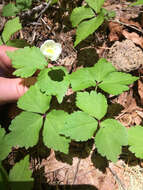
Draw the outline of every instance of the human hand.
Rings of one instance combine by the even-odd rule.
[[[27,84],[29,83],[28,79],[16,78],[7,78],[11,76],[12,76],[12,72],[15,70],[12,67],[10,58],[7,56],[6,52],[9,51],[15,51],[17,48],[7,46],[3,45],[1,46],[0,47],[0,105],[11,102],[15,102],[20,97],[28,90]],[[33,79],[32,83],[34,83],[34,80],[36,79]],[[31,78],[30,80],[32,80]]]

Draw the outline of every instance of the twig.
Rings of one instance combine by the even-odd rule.
[[[129,27],[137,31],[142,33],[143,35],[143,30],[141,30],[134,26],[128,24],[120,21],[118,20],[109,20],[109,21],[121,24]]]
[[[110,172],[111,172],[115,179],[121,186],[123,190],[125,190],[127,189],[123,186],[125,186],[115,172],[109,167],[108,167]]]
[[[45,2],[43,3],[41,3],[41,4],[37,6],[32,9],[30,9],[21,13],[19,16],[20,16],[20,18],[30,17],[36,13],[42,11],[44,7],[45,7],[49,4]]]
[[[38,18],[37,23],[41,20],[43,13],[47,10],[50,5],[52,1],[53,0],[49,0],[47,4],[46,2],[46,5],[42,11],[41,9],[41,11],[36,18],[37,20]],[[31,44],[33,44],[34,41],[36,36],[36,31],[35,33],[37,26],[36,24],[35,26],[32,38]]]
[[[77,175],[79,168],[79,164],[80,166],[81,159],[79,159],[77,165],[74,177],[73,183],[74,185],[77,177]]]

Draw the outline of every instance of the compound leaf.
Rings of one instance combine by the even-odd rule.
[[[107,101],[105,97],[105,96],[100,93],[98,93],[95,91],[91,91],[90,94],[87,92],[79,92],[77,93],[76,102],[77,107],[78,107],[83,111],[94,117],[99,120],[103,118],[107,111]]]
[[[86,141],[92,137],[97,128],[97,121],[86,113],[84,112],[78,111],[73,113],[68,116],[65,122],[64,128],[59,132],[67,137],[69,137],[74,140],[79,141]]]
[[[7,22],[5,25],[2,35],[3,40],[5,43],[10,39],[11,35],[12,35],[16,32],[22,28],[22,27],[19,21],[19,17],[17,17],[8,21]]]
[[[132,83],[138,79],[138,77],[133,77],[132,75],[120,72],[113,72],[111,73],[103,79],[103,82],[102,82],[98,85],[101,89],[110,94],[117,95],[123,92],[124,91],[128,90],[130,88],[126,85],[128,85]]]
[[[73,10],[71,16],[70,17],[71,23],[72,21],[72,26],[74,27],[78,25],[82,20],[89,18],[96,16],[95,15],[91,8],[89,8],[82,6],[83,7],[78,7]]]
[[[92,76],[91,71],[94,68],[81,68],[74,72],[69,76],[69,81],[70,79],[71,85],[73,90],[76,91],[82,90],[91,86],[96,86],[95,77],[96,76]]]
[[[100,127],[101,125],[101,127],[97,133],[95,137],[95,144],[99,153],[103,156],[104,156],[108,157],[106,158],[114,162],[116,162],[120,153],[121,153],[121,147],[125,145],[127,145],[127,133],[126,128],[122,126],[119,122],[113,119],[108,119],[101,122]]]
[[[31,86],[27,92],[18,100],[18,107],[24,110],[34,112],[40,113],[44,113],[48,110],[50,106],[51,96],[46,96],[48,95],[43,94],[37,86],[38,85],[33,85],[35,86]]]
[[[37,144],[39,136],[39,132],[42,126],[43,119],[41,115],[35,113],[27,112],[23,112],[17,116],[16,117],[12,122],[9,129],[12,131],[7,135],[6,134],[6,139],[12,146],[16,146],[28,148],[33,146]]]
[[[64,126],[65,119],[66,119],[68,115],[69,114],[61,110],[52,110],[48,115],[47,113],[46,119],[44,125],[43,134],[43,138],[44,144],[50,148],[52,148],[56,151],[58,151],[62,152],[66,154],[68,153],[70,139],[65,138],[65,137],[60,135],[60,132],[61,130]]]
[[[101,24],[103,23],[104,19],[105,18],[101,15],[98,15],[98,16],[87,21],[84,21],[79,24],[77,28],[76,35],[76,40],[74,44],[74,46],[76,46],[83,40],[91,34],[97,29],[98,29]]]
[[[21,189],[22,190],[26,189],[27,190],[31,190],[33,185],[33,178],[31,177],[32,175],[32,170],[29,169],[29,155],[27,155],[24,159],[14,165],[12,169],[10,170],[9,179],[10,185],[11,183],[12,190],[17,190]]]
[[[133,127],[130,127],[128,130],[128,143],[130,147],[129,146],[129,150],[134,153],[135,153],[136,157],[138,157],[142,159],[143,157],[143,146],[142,148],[143,142],[143,127],[141,126],[137,126]]]
[[[100,82],[105,79],[106,79],[107,75],[112,72],[116,71],[115,67],[109,62],[104,58],[102,58],[93,66],[95,67],[91,68],[90,69],[91,74],[96,78],[94,79],[98,82]]]
[[[94,10],[96,13],[100,13],[100,10],[103,4],[104,4],[104,0],[85,0],[92,9],[94,9]]]
[[[6,137],[5,131],[3,128],[2,129],[0,125],[0,161],[4,160],[8,155],[11,151],[12,145],[10,145],[8,141],[7,141],[5,137]]]
[[[10,58],[12,60],[12,64],[15,69],[17,69],[13,74],[17,76],[19,76],[23,78],[32,76],[37,69],[41,69],[40,70],[44,69],[44,67],[48,65],[48,64],[44,56],[41,52],[39,48],[35,47],[24,47],[26,48],[15,50],[17,51],[11,52],[7,52],[7,54]]]
[[[69,85],[68,74],[65,68],[63,67],[55,67],[51,68],[45,69],[39,73],[38,78],[38,83],[37,81],[38,86],[41,90],[43,92],[48,95],[53,95],[57,97],[59,103],[61,103],[67,91]]]

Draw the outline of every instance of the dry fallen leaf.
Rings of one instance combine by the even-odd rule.
[[[140,46],[142,49],[143,47],[143,38],[138,35],[137,33],[133,32],[131,33],[125,30],[123,30],[122,33],[125,37],[126,38],[129,40],[131,40],[136,44]]]
[[[132,20],[129,20],[125,18],[121,17],[120,20],[122,22],[130,26],[133,26],[141,30],[142,30],[142,28],[139,23]]]
[[[115,41],[119,40],[119,39],[122,34],[122,30],[123,28],[119,23],[109,22],[109,26],[108,24],[110,32],[108,37],[109,39],[109,41]]]
[[[140,79],[139,81],[138,79],[138,91],[140,98],[142,106],[143,104],[143,84]]]

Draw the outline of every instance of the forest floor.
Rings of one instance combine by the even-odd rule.
[[[111,99],[111,105],[108,111],[115,118],[121,122],[124,126],[129,127],[133,125],[141,125],[143,117],[143,82],[142,77],[143,71],[142,67],[143,63],[143,7],[139,6],[133,7],[129,7],[130,1],[122,0],[106,0],[103,7],[116,12],[116,17],[104,23],[94,34],[89,36],[86,40],[82,41],[75,49],[73,45],[75,38],[76,30],[72,26],[70,20],[70,14],[74,8],[82,5],[83,1],[81,0],[70,1],[64,0],[60,0],[59,3],[51,6],[38,18],[32,17],[24,17],[20,19],[23,27],[21,31],[16,33],[13,38],[25,39],[30,45],[34,45],[40,47],[43,42],[48,39],[52,39],[62,44],[62,53],[58,62],[59,65],[63,65],[71,72],[80,67],[93,66],[99,58],[104,57],[112,61],[117,69],[129,72],[136,76],[140,76],[140,78],[134,85],[130,85],[129,91],[125,92],[118,96],[113,96]],[[49,185],[56,185],[47,187],[47,189],[70,189],[117,190],[143,190],[143,164],[142,160],[138,159],[126,148],[124,148],[117,163],[113,163],[100,156],[92,146],[93,144],[92,140],[85,143],[72,143],[70,153],[69,155],[65,155],[58,152],[50,151],[46,149],[41,149],[37,148],[35,152],[35,157],[31,163],[31,167],[35,169],[34,177],[37,185],[35,189],[40,189],[40,183],[46,182]],[[16,116],[19,111],[14,103],[3,107],[1,114],[3,117],[1,121],[2,126],[7,127],[10,121]],[[14,150],[5,162],[5,164],[9,169],[16,162],[17,150]],[[0,33],[1,33],[7,18],[0,16],[1,23],[0,28]],[[43,1],[37,1],[33,4],[31,9],[40,5]],[[4,0],[0,5],[0,15],[4,2]],[[136,65],[132,61],[132,53],[136,61]],[[25,155],[25,150],[21,149],[21,156]],[[72,109],[72,105],[70,105],[67,109]],[[121,52],[121,50],[125,49],[125,52]],[[127,61],[127,56],[129,60]]]

